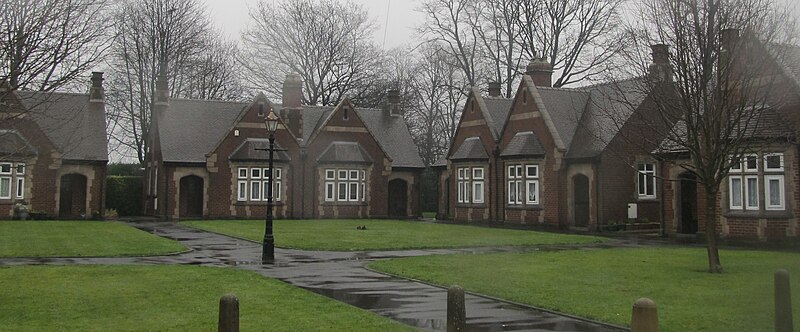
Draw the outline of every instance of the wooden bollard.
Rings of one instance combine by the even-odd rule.
[[[780,269],[775,272],[774,277],[775,284],[774,288],[775,318],[775,332],[793,332],[793,325],[792,308],[789,271],[782,269]]]
[[[455,285],[448,288],[447,303],[447,332],[466,331],[466,321],[465,298],[464,289],[459,286]]]
[[[239,302],[237,296],[234,294],[227,294],[220,297],[218,331],[221,332],[239,332]]]
[[[636,300],[633,306],[631,321],[631,332],[659,332],[658,323],[657,308],[655,303],[653,300],[646,298],[641,298]]]

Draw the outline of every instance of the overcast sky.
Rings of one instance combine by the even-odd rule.
[[[421,15],[414,10],[419,4],[419,0],[351,0],[355,3],[363,5],[369,12],[379,28],[375,35],[375,44],[382,45],[387,49],[413,42],[412,38],[415,34],[413,27],[422,21]],[[207,7],[213,18],[216,25],[224,31],[231,39],[238,39],[241,31],[246,27],[249,20],[248,6],[254,7],[258,1],[254,0],[205,0]]]

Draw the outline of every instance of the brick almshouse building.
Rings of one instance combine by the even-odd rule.
[[[656,136],[665,130],[647,130],[659,113],[654,105],[655,100],[675,98],[674,79],[666,45],[653,45],[650,76],[624,81],[571,89],[551,87],[552,66],[543,59],[535,59],[529,64],[514,96],[509,99],[500,97],[499,84],[490,84],[487,97],[475,88],[471,90],[449,151],[434,167],[440,171],[438,218],[472,222],[501,222],[600,231],[607,225],[626,222],[630,208],[635,209],[638,221],[658,223],[666,234],[694,234],[703,230],[701,217],[705,201],[690,173],[677,166],[676,161],[685,158],[682,151],[663,151],[663,137]],[[798,147],[795,139],[800,128],[800,48],[784,46],[789,61],[778,62],[766,51],[757,58],[772,64],[779,78],[775,90],[775,106],[764,115],[765,132],[771,136],[753,137],[761,143],[768,138],[772,146],[755,154],[737,175],[733,172],[721,189],[718,209],[722,211],[718,226],[721,236],[759,239],[797,237],[800,211],[800,177],[798,173]],[[654,84],[664,87],[656,89],[643,88]],[[658,91],[659,96],[649,95],[644,91]],[[758,195],[748,199],[747,192]]]
[[[100,216],[104,210],[106,167],[108,160],[106,130],[106,119],[102,73],[92,73],[89,94],[20,91],[11,89],[7,82],[0,82],[0,220],[14,217],[14,208],[17,203],[29,205],[31,212],[43,213],[49,217],[68,218],[72,219]]]
[[[168,218],[206,217],[213,218],[264,218],[266,206],[266,184],[271,172],[274,180],[275,218],[353,218],[420,217],[420,174],[424,166],[401,113],[398,95],[390,91],[385,109],[358,109],[346,98],[334,107],[302,106],[302,85],[299,77],[289,76],[283,86],[282,104],[274,104],[261,93],[250,103],[170,99],[163,76],[158,82],[150,141],[145,164],[145,214]],[[280,122],[275,137],[276,148],[285,150],[275,153],[274,172],[268,169],[268,152],[259,150],[268,147],[264,118],[272,110],[279,116]]]

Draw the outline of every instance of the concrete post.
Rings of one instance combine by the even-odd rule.
[[[227,294],[220,297],[218,330],[220,332],[239,332],[239,301],[235,294]]]
[[[659,332],[658,323],[657,308],[655,302],[647,298],[641,298],[636,300],[633,306],[631,322],[631,332]]]
[[[447,305],[447,332],[466,331],[466,321],[465,298],[464,289],[459,286],[455,285],[448,288]]]
[[[793,332],[793,326],[792,307],[790,286],[789,271],[782,269],[775,271],[774,278],[775,283],[774,287],[775,297],[774,301],[775,305],[775,332]]]

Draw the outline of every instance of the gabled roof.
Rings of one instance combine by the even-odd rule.
[[[450,158],[450,160],[460,160],[464,161],[469,160],[489,160],[489,155],[486,150],[483,143],[479,137],[470,137],[465,139],[458,149]]]
[[[492,127],[491,129],[500,137],[504,126],[513,105],[513,99],[496,97],[487,97],[483,98],[487,113],[492,120],[486,123],[491,123]]]
[[[159,131],[163,160],[167,162],[181,162],[206,163],[206,154],[211,152],[219,141],[223,139],[235,121],[248,103],[214,101],[182,99],[171,99],[168,109],[160,115],[159,124]]]
[[[26,115],[35,121],[48,138],[62,154],[62,158],[66,160],[95,161],[108,161],[105,112],[93,112],[98,111],[89,107],[89,94],[17,91],[27,111]]]
[[[500,154],[501,157],[521,157],[540,156],[546,154],[541,144],[536,136],[531,130],[527,132],[522,132],[516,133],[507,146]]]
[[[794,82],[796,88],[800,88],[800,46],[781,44],[772,44],[768,46],[768,51],[775,59],[778,65],[787,77],[790,80]]]
[[[18,157],[29,157],[37,154],[36,149],[23,137],[15,130],[0,130],[0,158],[4,159]]]
[[[361,145],[355,142],[345,142],[335,141],[329,145],[317,160],[318,162],[323,163],[371,164],[373,161],[368,154]]]
[[[584,111],[567,156],[569,158],[580,158],[597,156],[602,152],[646,97],[643,79],[639,78],[591,86],[581,89],[589,94],[589,98]]]
[[[265,138],[248,138],[243,142],[241,143],[228,159],[235,161],[269,161],[269,140]],[[279,144],[275,141],[274,146],[275,150],[273,153],[273,160],[278,161],[287,162],[291,160],[289,156]]]
[[[159,123],[163,159],[167,162],[182,162],[205,163],[206,157],[226,135],[250,103],[200,100],[171,99],[169,108],[165,111]],[[421,168],[425,167],[403,117],[385,116],[382,110],[356,108],[355,110],[377,142],[392,160],[392,167],[404,167]],[[310,140],[313,133],[319,130],[334,108],[329,106],[303,106],[303,132],[299,142],[300,146],[305,146]],[[272,104],[273,110],[281,110],[282,104]]]
[[[548,113],[551,118],[555,130],[561,138],[564,144],[566,149],[571,150],[573,141],[582,116],[586,108],[586,105],[589,99],[589,93],[578,90],[554,88],[537,88]]]

